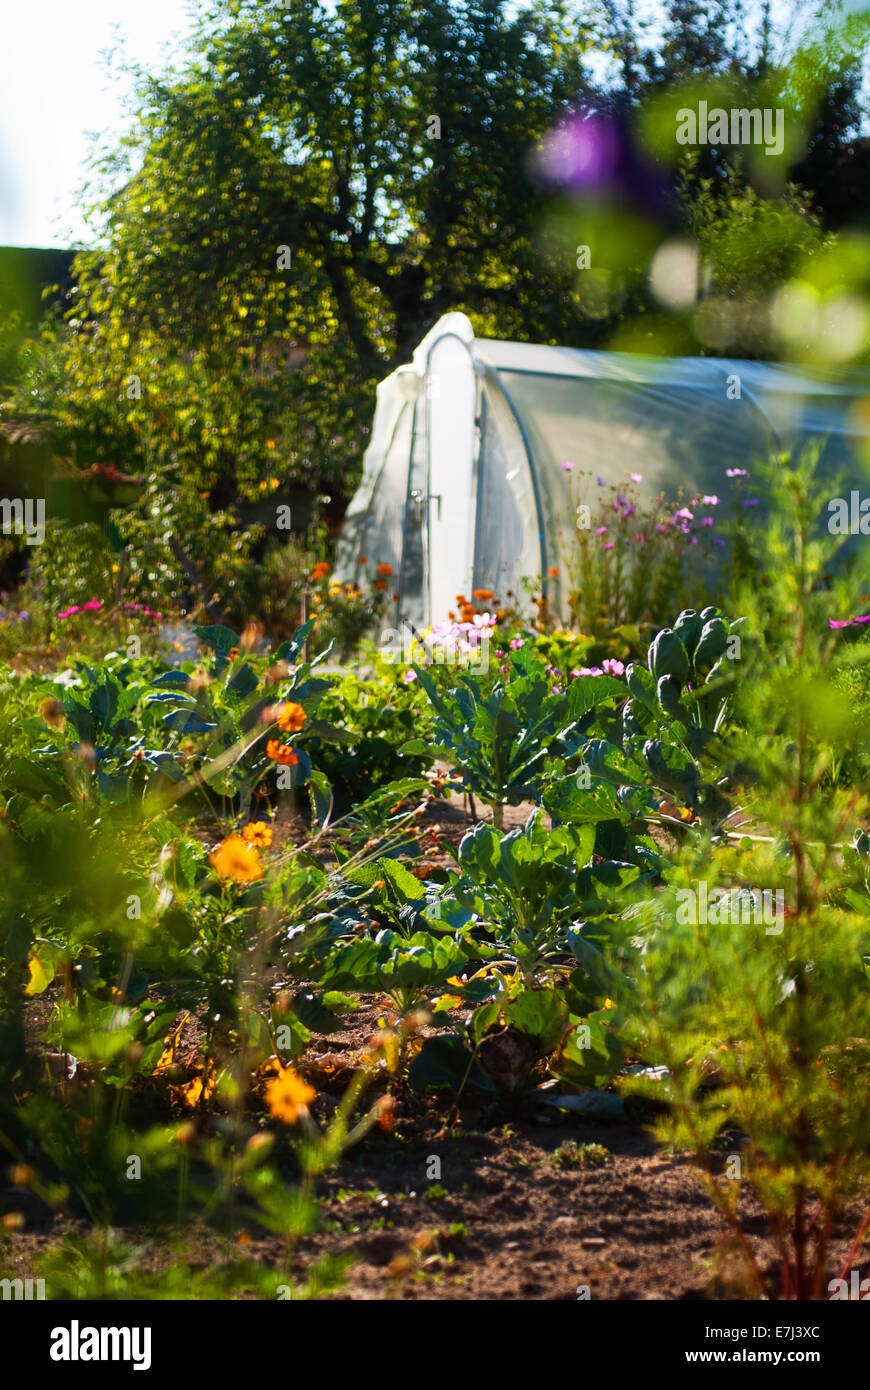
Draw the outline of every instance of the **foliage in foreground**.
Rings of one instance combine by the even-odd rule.
[[[623,672],[556,681],[534,641],[518,641],[488,670],[415,664],[412,679],[324,674],[322,656],[305,659],[306,628],[273,654],[257,655],[230,629],[202,628],[202,659],[171,669],[157,656],[81,662],[53,679],[5,672],[0,687],[0,986],[0,1138],[19,1190],[25,1187],[51,1211],[88,1215],[94,1232],[45,1256],[54,1297],[76,1288],[175,1297],[177,1271],[131,1276],[135,1252],[121,1249],[109,1228],[143,1219],[174,1234],[181,1269],[194,1232],[207,1232],[221,1249],[209,1277],[192,1274],[191,1291],[274,1296],[276,1282],[317,1297],[338,1273],[331,1264],[306,1270],[298,1242],[319,1223],[318,1179],[376,1124],[386,1131],[428,1092],[466,1106],[489,1101],[518,1116],[540,1103],[579,1117],[620,1119],[625,1095],[639,1089],[654,1100],[661,1140],[691,1152],[743,1258],[751,1296],[823,1297],[846,1218],[868,1193],[868,834],[865,704],[842,693],[863,686],[859,587],[812,532],[820,508],[807,465],[788,475],[761,576],[733,596],[735,619],[716,609],[683,610]],[[312,1039],[353,1013],[363,995],[385,1000],[385,1013],[353,1078],[340,1089],[312,1085]],[[449,789],[449,779],[493,808],[448,857],[422,826],[427,805]],[[282,1238],[282,1269],[270,1276],[240,1254],[232,1236],[254,1223]],[[779,1256],[778,1273],[764,1268],[748,1228],[749,1194],[762,1209]],[[504,832],[498,809],[527,799],[535,806],[525,825]],[[341,761],[376,731],[385,764]],[[338,807],[322,765],[331,758],[346,780],[349,808]],[[379,724],[378,691],[393,699],[393,719]],[[428,708],[433,737],[408,741]],[[858,1256],[865,1220],[845,1264]],[[16,1206],[3,1219],[14,1237]]]

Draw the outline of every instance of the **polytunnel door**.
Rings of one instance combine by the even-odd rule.
[[[465,341],[451,333],[438,340],[430,351],[427,375],[428,450],[428,496],[424,502],[428,521],[429,595],[429,622],[447,621],[449,611],[455,610],[458,593],[471,597],[476,501],[477,382],[471,353]]]

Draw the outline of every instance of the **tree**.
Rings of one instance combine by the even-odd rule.
[[[141,77],[141,107],[127,148],[129,175],[104,204],[105,249],[78,256],[78,298],[64,346],[64,375],[74,388],[60,419],[80,448],[93,451],[107,436],[127,464],[138,458],[170,477],[190,477],[215,505],[231,505],[280,461],[282,479],[334,487],[358,466],[374,383],[409,351],[444,309],[461,307],[502,332],[557,339],[565,330],[574,263],[548,264],[535,242],[535,198],[525,167],[529,147],[583,91],[584,29],[551,5],[511,14],[502,0],[474,0],[461,4],[343,0],[335,6],[295,0],[286,6],[241,1],[208,6],[200,19],[187,67],[170,78]],[[102,163],[103,174],[119,176],[115,150]]]
[[[594,11],[565,0],[342,0],[209,0],[179,67],[159,76],[139,71],[136,119],[123,144],[105,149],[97,166],[99,248],[78,255],[73,309],[27,352],[25,380],[12,407],[35,419],[56,448],[86,466],[102,460],[149,479],[141,523],[154,533],[183,532],[208,586],[224,584],[222,531],[230,533],[268,500],[287,501],[287,488],[346,495],[357,478],[378,382],[448,308],[468,312],[479,334],[582,346],[635,345],[648,350],[697,351],[692,322],[665,325],[648,292],[649,264],[663,236],[709,226],[709,206],[737,207],[736,228],[774,227],[784,208],[791,246],[803,251],[805,205],[797,194],[753,188],[754,171],[722,148],[681,165],[668,122],[669,153],[650,173],[638,151],[640,117],[675,85],[698,76],[742,90],[757,79],[774,92],[793,84],[806,111],[824,113],[823,97],[847,114],[822,125],[815,167],[821,167],[852,127],[851,66],[824,64],[811,48],[800,66],[777,67],[769,12],[750,38],[741,37],[738,0],[672,0],[659,36],[639,23],[632,0],[598,0]],[[611,186],[585,191],[541,183],[533,158],[559,121],[580,106],[611,123],[621,154]],[[717,273],[737,298],[746,272],[750,295],[793,269],[795,256],[774,254],[759,266],[741,256]],[[593,275],[579,268],[576,245],[595,240]],[[613,70],[602,77],[593,60],[608,52]]]

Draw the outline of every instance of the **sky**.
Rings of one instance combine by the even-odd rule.
[[[0,56],[0,245],[68,248],[81,239],[89,241],[77,193],[85,177],[89,149],[88,132],[119,132],[124,128],[123,99],[128,84],[111,76],[100,56],[122,34],[130,57],[151,69],[160,70],[165,42],[189,30],[186,0],[147,0],[119,5],[116,0],[85,0],[79,5],[66,0],[9,0],[4,7]]]

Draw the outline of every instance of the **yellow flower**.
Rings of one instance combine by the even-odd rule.
[[[202,1074],[189,1082],[172,1088],[173,1095],[189,1109],[195,1109],[202,1103],[208,1101],[214,1094],[217,1082],[217,1072],[214,1062],[209,1060],[207,1067],[203,1068],[203,1062],[196,1063],[197,1068]]]
[[[272,1115],[288,1124],[295,1124],[300,1116],[308,1114],[308,1105],[315,1098],[316,1092],[289,1067],[282,1067],[277,1076],[265,1088],[266,1103]]]
[[[245,841],[258,848],[267,848],[271,845],[273,837],[273,830],[264,821],[250,822],[242,831],[242,835]]]
[[[210,863],[220,877],[229,878],[236,882],[245,883],[256,881],[263,876],[263,869],[256,846],[234,833],[223,839],[210,856]]]

